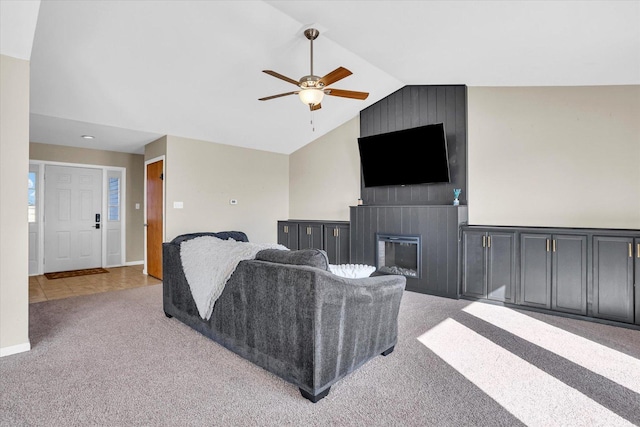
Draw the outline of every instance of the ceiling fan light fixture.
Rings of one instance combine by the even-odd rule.
[[[306,105],[314,106],[320,103],[324,96],[324,91],[314,88],[307,88],[300,90],[299,95],[300,100]]]

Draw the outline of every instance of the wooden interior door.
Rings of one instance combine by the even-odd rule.
[[[147,164],[147,176],[146,180],[147,188],[146,202],[147,248],[147,274],[162,280],[162,254],[163,232],[163,160]]]

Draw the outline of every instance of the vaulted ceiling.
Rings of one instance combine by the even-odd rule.
[[[289,154],[358,115],[359,111],[405,85],[464,84],[474,86],[640,85],[640,1],[166,1],[44,0],[30,3],[37,14],[31,54],[31,141],[141,153],[145,144],[166,134]],[[332,87],[371,92],[365,101],[326,96],[321,109],[313,113],[293,95],[262,102],[257,98],[295,90],[295,86],[261,72],[268,68],[296,80],[309,73],[309,44],[302,31],[312,25],[321,32],[314,44],[314,74],[323,75],[342,65],[354,73]],[[28,38],[28,23],[16,28],[15,7],[5,6],[13,2],[3,0],[2,37]],[[13,56],[3,40],[1,53]],[[94,141],[80,138],[81,134],[95,135]]]

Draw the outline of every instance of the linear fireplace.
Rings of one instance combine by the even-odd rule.
[[[421,274],[421,264],[420,235],[400,235],[384,234],[376,233],[376,265],[377,271],[387,274],[398,274],[413,278],[420,278]]]

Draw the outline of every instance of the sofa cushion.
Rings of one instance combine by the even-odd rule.
[[[322,269],[322,270],[329,271],[329,262],[325,251],[317,249],[305,249],[292,251],[273,249],[266,249],[257,253],[255,259],[258,260],[283,264],[304,265]]]

